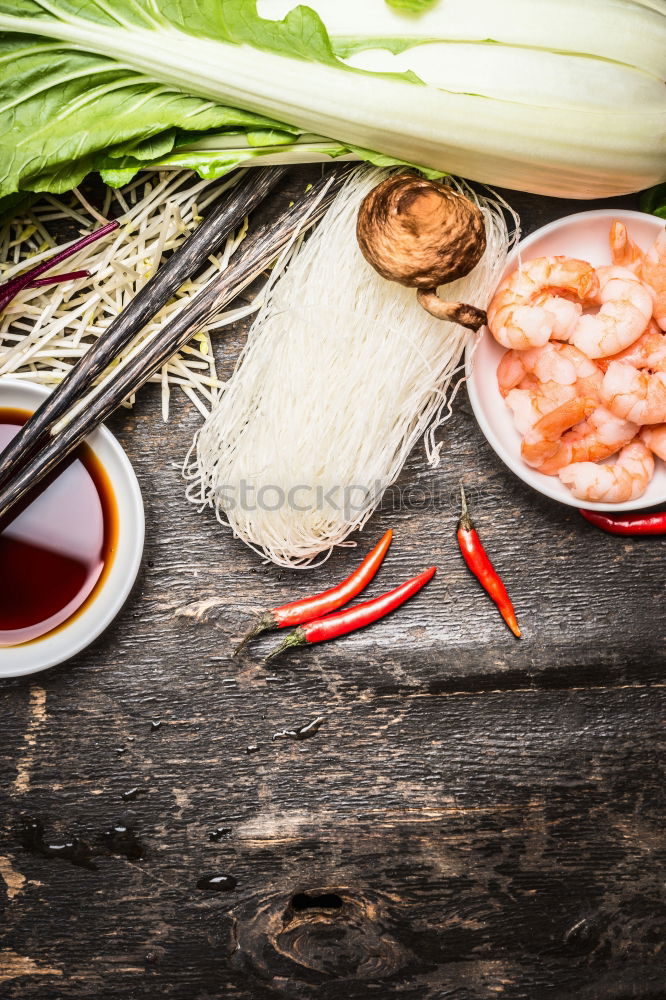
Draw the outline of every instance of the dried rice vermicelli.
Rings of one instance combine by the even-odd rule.
[[[398,475],[415,443],[423,436],[428,461],[438,462],[437,429],[450,414],[451,386],[458,372],[462,351],[474,334],[459,326],[433,319],[418,304],[413,290],[385,281],[366,263],[357,246],[355,231],[357,210],[366,193],[389,174],[385,170],[361,168],[353,173],[313,235],[292,252],[286,270],[277,267],[236,368],[197,435],[184,467],[191,502],[212,506],[237,537],[279,566],[306,567],[364,525]],[[483,258],[470,274],[446,287],[446,298],[486,306],[500,276],[516,233],[509,234],[506,217],[511,212],[500,199],[480,196],[454,180],[479,205],[484,215],[488,246]]]

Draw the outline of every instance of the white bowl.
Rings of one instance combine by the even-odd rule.
[[[26,644],[10,647],[0,647],[0,678],[28,675],[56,665],[74,656],[93,642],[114,619],[122,607],[136,579],[143,551],[145,524],[143,503],[138,483],[131,464],[118,442],[106,428],[100,427],[86,441],[97,457],[106,472],[115,497],[118,523],[117,548],[111,565],[93,597],[84,609],[56,630]],[[34,411],[49,392],[43,387],[3,378],[0,382],[0,407]]]
[[[569,506],[605,511],[628,511],[664,504],[666,500],[666,465],[657,460],[655,473],[645,493],[639,498],[625,503],[611,504],[585,502],[576,498],[556,476],[548,476],[538,472],[526,464],[521,457],[521,438],[514,425],[512,414],[499,392],[496,375],[497,366],[505,350],[492,336],[488,330],[484,328],[476,347],[470,346],[466,354],[467,387],[474,414],[487,440],[502,461],[524,482],[542,494]],[[610,264],[609,232],[612,221],[616,219],[626,223],[631,237],[646,250],[651,246],[664,224],[659,218],[635,211],[616,209],[601,209],[571,215],[548,224],[526,237],[508,258],[505,277],[517,267],[519,253],[524,261],[539,257],[561,254],[585,260],[596,266]]]

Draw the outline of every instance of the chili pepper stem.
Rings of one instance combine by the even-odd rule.
[[[283,640],[280,645],[265,658],[264,663],[279,655],[290,648],[301,646],[307,644],[307,636],[303,629],[299,627],[288,634]]]
[[[472,530],[473,526],[469,513],[466,497],[462,480],[459,482],[461,498],[461,513],[459,523],[459,529],[468,530]]]
[[[232,654],[232,658],[236,658],[243,650],[251,640],[267,631],[277,630],[278,625],[273,615],[269,612],[265,612],[259,618],[256,623],[245,635],[240,642],[234,649]]]
[[[250,640],[266,631],[296,626],[321,618],[345,604],[364,589],[377,572],[383,561],[391,543],[393,532],[389,529],[349,577],[336,586],[324,592],[266,610],[254,626],[235,649],[232,656],[237,656]]]

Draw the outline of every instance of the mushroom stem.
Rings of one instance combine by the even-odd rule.
[[[464,303],[446,302],[439,297],[435,288],[429,289],[418,288],[417,298],[422,307],[438,319],[454,322],[477,332],[483,326],[487,324],[487,315],[485,311]]]

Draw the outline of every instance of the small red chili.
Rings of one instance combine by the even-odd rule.
[[[496,604],[504,620],[516,637],[520,637],[521,633],[513,606],[503,583],[493,566],[480,540],[469,514],[464,488],[460,483],[462,510],[457,530],[457,538],[464,559],[467,565]]]
[[[666,511],[649,514],[640,513],[624,517],[616,517],[603,514],[598,512],[580,509],[579,513],[591,524],[611,534],[624,536],[639,535],[659,535],[666,534]]]
[[[424,587],[435,574],[437,568],[433,566],[393,590],[378,597],[337,613],[304,624],[288,634],[283,641],[266,659],[271,659],[289,648],[326,641],[339,637],[366,626],[384,617],[403,604]]]
[[[255,625],[246,635],[234,651],[233,655],[237,656],[249,641],[264,632],[297,625],[317,619],[339,608],[360,593],[374,577],[383,561],[392,540],[393,532],[389,529],[352,574],[335,587],[319,594],[301,599],[269,610],[263,613]]]

